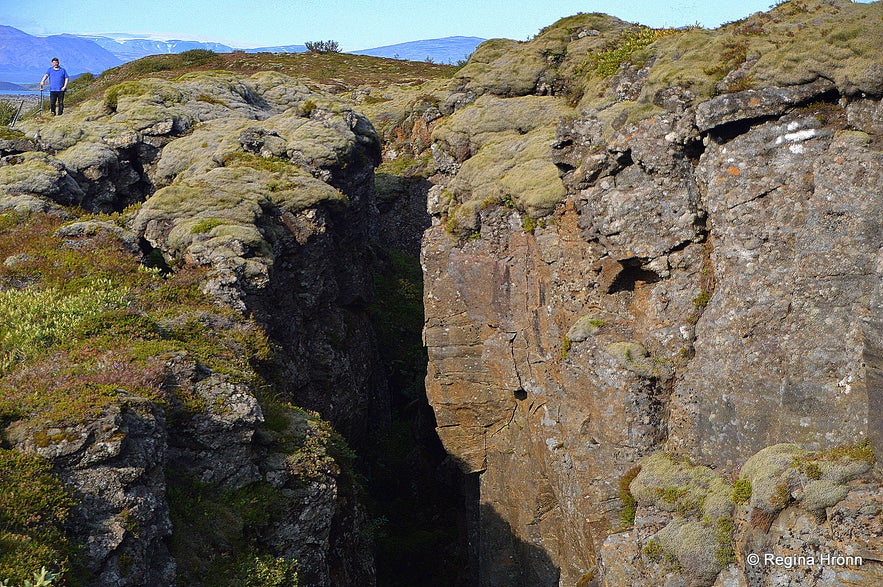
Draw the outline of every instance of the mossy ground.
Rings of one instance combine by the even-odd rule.
[[[242,315],[218,305],[201,291],[205,271],[193,268],[149,269],[114,231],[100,229],[126,223],[124,215],[77,217],[77,221],[91,221],[95,229],[74,238],[59,230],[67,223],[52,215],[19,216],[8,213],[0,216],[0,258],[14,261],[0,264],[0,304],[8,302],[11,319],[3,325],[0,349],[4,362],[0,377],[0,422],[15,423],[15,437],[30,434],[41,446],[55,441],[44,432],[48,428],[80,425],[134,396],[148,399],[172,412],[204,409],[199,397],[185,384],[170,388],[166,381],[168,357],[182,355],[231,382],[243,383],[261,391],[259,396],[278,450],[290,454],[293,473],[306,483],[315,477],[351,470],[352,454],[330,425],[285,403],[260,371],[273,360],[273,351],[262,327]],[[287,515],[295,505],[286,493],[257,483],[234,493],[192,483],[181,472],[169,471],[169,484],[176,522],[173,544],[189,546],[178,552],[181,577],[217,577],[213,585],[245,585],[242,573],[263,574],[268,582],[260,585],[293,585],[292,561],[279,560],[250,538],[267,524],[267,515]],[[61,570],[68,585],[89,584],[71,570],[76,546],[65,533],[64,520],[74,503],[43,458],[0,450],[0,541],[0,576],[22,582],[43,566]],[[210,556],[196,546],[201,544],[219,554]],[[296,420],[302,424],[293,428],[286,423]],[[283,502],[286,507],[267,507]]]
[[[317,85],[342,91],[347,91],[362,85],[386,85],[394,83],[416,86],[432,79],[450,77],[459,67],[454,66],[336,53],[321,54],[307,53],[286,53],[278,54],[233,52],[207,55],[203,59],[189,60],[182,54],[159,55],[149,56],[106,71],[96,77],[83,77],[71,83],[67,105],[73,106],[83,101],[100,95],[107,89],[119,83],[148,76],[174,80],[187,73],[224,70],[244,77],[259,72],[277,72]]]

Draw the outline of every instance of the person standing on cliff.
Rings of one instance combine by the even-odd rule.
[[[40,87],[42,90],[47,80],[49,81],[50,99],[50,111],[53,116],[56,115],[56,105],[58,115],[63,114],[64,104],[64,96],[69,80],[68,74],[65,69],[60,67],[60,63],[58,57],[51,60],[52,65],[46,72],[40,82]]]

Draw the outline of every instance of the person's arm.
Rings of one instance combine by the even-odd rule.
[[[41,89],[42,89],[49,76],[48,73],[46,75],[45,73],[42,79],[41,78],[40,85]]]
[[[66,91],[69,81],[69,77],[65,76],[63,85],[62,86],[61,91]]]

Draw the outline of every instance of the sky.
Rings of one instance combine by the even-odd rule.
[[[303,44],[307,41],[336,40],[345,52],[417,40],[457,36],[526,40],[561,17],[579,13],[602,12],[652,27],[680,26],[697,24],[710,28],[768,9],[777,0],[436,0],[416,2],[405,0],[159,0],[126,3],[117,0],[0,0],[0,24],[12,26],[32,35],[42,36],[61,33],[114,35],[125,33],[140,38],[195,40],[219,42],[238,48]]]

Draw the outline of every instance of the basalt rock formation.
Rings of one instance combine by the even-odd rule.
[[[82,544],[82,569],[95,585],[208,584],[211,576],[242,582],[265,576],[290,583],[295,559],[301,585],[374,585],[371,528],[341,432],[358,452],[403,451],[395,442],[377,442],[398,410],[413,409],[423,439],[432,427],[461,473],[462,531],[468,538],[468,561],[454,578],[424,568],[427,584],[627,586],[879,585],[883,572],[880,405],[883,382],[881,142],[883,138],[883,5],[834,0],[794,0],[719,29],[653,30],[594,13],[562,19],[527,42],[489,40],[451,78],[410,85],[372,84],[333,95],[273,71],[246,76],[218,71],[124,81],[56,119],[25,121],[25,135],[0,139],[1,300],[19,323],[43,329],[37,339],[25,328],[6,331],[0,368],[3,462],[16,462],[50,494],[58,493],[39,463],[47,462],[74,499],[52,510],[62,535]],[[400,253],[419,255],[423,272],[425,391],[436,421],[420,410],[422,392],[396,396],[384,360],[422,369],[424,355],[389,357],[371,309],[376,295],[420,299],[416,280],[396,277],[384,285],[371,272],[401,262]],[[391,349],[409,335],[393,318],[405,308],[387,304],[382,315]],[[0,538],[18,548],[37,534],[18,520]],[[401,468],[400,486],[430,477],[426,459]],[[41,322],[27,303],[68,318]]]
[[[528,43],[490,42],[482,46],[448,86],[434,94],[445,116],[431,130],[436,170],[428,200],[435,224],[424,234],[427,388],[445,447],[477,481],[481,510],[505,520],[506,532],[480,516],[479,574],[483,585],[651,585],[876,584],[880,579],[879,474],[871,471],[870,448],[881,450],[879,355],[881,275],[881,70],[879,64],[881,6],[836,2],[791,2],[718,30],[648,31],[599,15],[580,15],[557,23]],[[785,567],[745,562],[751,553],[862,555],[865,564]],[[734,499],[734,481],[753,488],[750,499]]]

